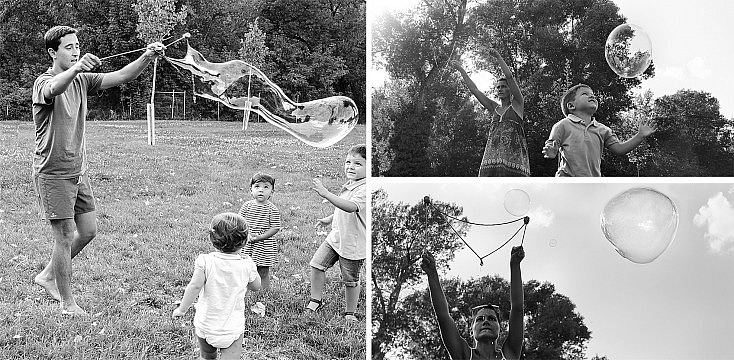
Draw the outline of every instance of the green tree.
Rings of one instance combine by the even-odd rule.
[[[733,156],[727,152],[731,142],[728,132],[733,123],[720,114],[719,101],[707,92],[690,90],[681,90],[674,94],[663,96],[655,100],[654,106],[655,120],[658,129],[651,144],[651,155],[642,171],[645,176],[732,176],[731,166],[721,166],[731,164]]]
[[[424,251],[430,252],[437,258],[437,264],[447,264],[453,259],[455,251],[462,247],[461,243],[455,240],[451,225],[444,221],[442,217],[423,202],[412,206],[401,203],[394,203],[387,198],[387,194],[382,190],[376,190],[372,196],[372,304],[372,347],[373,359],[383,359],[388,351],[396,347],[395,342],[399,340],[397,329],[401,328],[405,317],[400,315],[405,291],[419,283],[422,273],[418,263]],[[456,205],[437,202],[432,205],[438,207],[442,212],[454,217],[460,217],[464,210]],[[453,226],[461,235],[466,233],[469,225],[463,224]]]

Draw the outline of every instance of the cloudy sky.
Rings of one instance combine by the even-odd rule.
[[[636,184],[622,183],[574,183],[552,184],[531,182],[508,184],[465,179],[371,179],[371,187],[385,189],[392,201],[416,204],[426,195],[444,202],[452,202],[464,208],[464,213],[472,222],[491,223],[515,219],[505,209],[505,196],[510,189],[521,189],[530,196],[530,221],[525,239],[526,258],[523,262],[523,278],[552,282],[558,291],[572,299],[593,335],[587,351],[588,357],[605,355],[610,359],[731,359],[731,335],[734,329],[734,239],[734,183],[689,184],[685,183]],[[675,203],[680,218],[677,232],[668,249],[649,264],[637,264],[619,256],[600,229],[600,215],[606,203],[617,194],[634,187],[649,187],[665,194]],[[509,248],[520,243],[519,237],[485,260],[483,267],[468,248],[458,253],[448,275],[464,278],[496,274],[509,278]],[[503,243],[518,227],[514,224],[506,227],[472,227],[465,240],[482,256]]]
[[[682,89],[702,90],[710,93],[720,101],[722,115],[728,118],[734,118],[734,73],[731,60],[734,55],[734,42],[730,38],[734,31],[734,2],[721,0],[615,0],[622,14],[627,18],[629,23],[637,24],[645,29],[651,39],[653,50],[653,59],[656,65],[656,76],[649,80],[644,80],[639,91],[652,90],[655,97],[673,94]],[[403,11],[418,4],[419,0],[368,0],[368,22],[384,11]],[[489,74],[473,73],[472,78],[481,90],[487,91],[495,81]],[[384,72],[372,71],[370,84],[375,84],[384,81]]]

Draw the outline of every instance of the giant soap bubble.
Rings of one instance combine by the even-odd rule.
[[[611,68],[617,75],[627,78],[633,78],[638,76],[644,72],[651,63],[652,53],[651,41],[648,35],[640,26],[632,24],[623,24],[616,27],[610,34],[607,39],[605,46],[605,57],[607,62]]]
[[[522,216],[526,214],[529,210],[531,201],[529,195],[524,191],[520,189],[511,189],[505,194],[504,205],[506,211],[512,215],[517,216]]]
[[[615,248],[620,255],[633,262],[643,264],[651,262],[661,255],[670,245],[675,236],[678,224],[679,215],[676,207],[672,200],[664,194],[653,189],[647,188],[633,188],[619,194],[611,199],[605,206],[601,214],[601,228],[606,238]]]
[[[254,112],[258,114],[271,124],[286,131],[305,143],[317,147],[330,146],[345,137],[357,125],[358,111],[353,99],[343,96],[335,96],[299,103],[290,99],[279,86],[272,82],[257,68],[240,60],[233,60],[222,63],[213,63],[208,61],[196,50],[188,44],[186,56],[182,59],[166,58],[171,64],[191,72],[194,83],[194,91],[197,96],[217,101],[231,108]]]

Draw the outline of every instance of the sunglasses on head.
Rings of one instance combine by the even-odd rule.
[[[474,322],[480,321],[484,321],[485,320],[485,316],[476,316],[476,315],[480,310],[485,309],[492,309],[495,313],[497,317],[497,321],[499,321],[499,318],[500,310],[499,306],[491,304],[484,304],[486,305],[481,305],[474,307],[471,309],[472,313],[472,317],[474,318]]]

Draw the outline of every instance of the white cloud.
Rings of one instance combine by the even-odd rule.
[[[540,207],[534,208],[526,215],[530,217],[530,225],[535,226],[546,228],[550,226],[553,222],[554,218],[554,213],[550,210]]]
[[[705,227],[706,231],[704,235],[711,249],[716,252],[723,252],[727,251],[734,252],[734,220],[734,205],[720,192],[708,199],[707,205],[701,207],[693,219],[696,226],[701,227]],[[729,193],[733,192],[730,189]]]
[[[686,77],[685,70],[681,67],[670,66],[665,68],[660,72],[660,76],[663,77],[667,77],[672,78],[679,81],[684,81]]]
[[[687,63],[687,69],[691,75],[697,78],[701,79],[705,79],[709,77],[712,71],[711,70],[706,63],[704,58],[700,57],[696,57]]]

